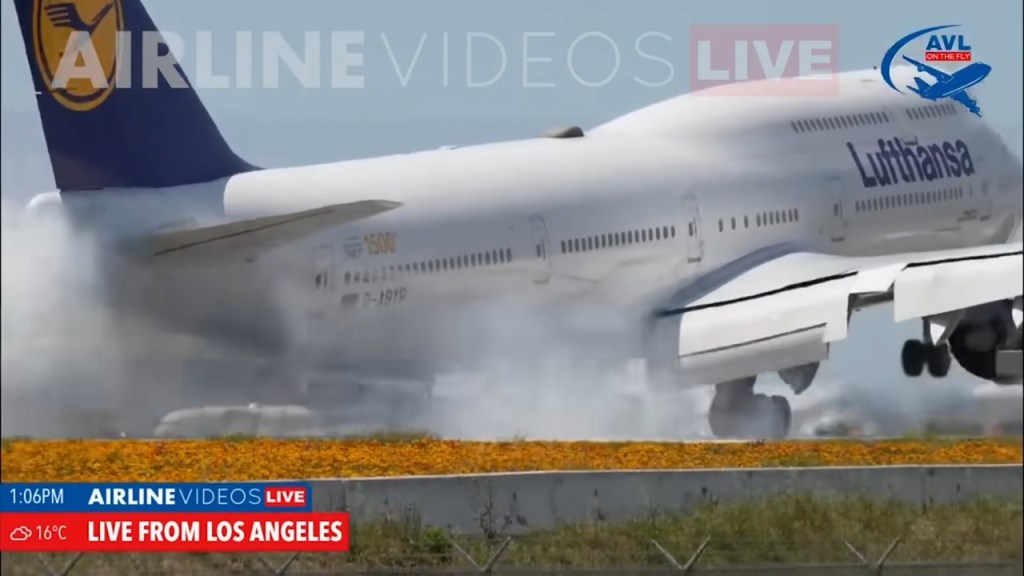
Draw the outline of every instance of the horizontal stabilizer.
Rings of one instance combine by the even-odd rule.
[[[294,242],[321,230],[359,220],[392,210],[400,206],[398,202],[379,200],[367,200],[349,203],[330,205],[309,210],[245,220],[207,227],[169,232],[151,236],[128,248],[142,257],[183,258],[191,262],[195,259],[221,261],[244,258]]]
[[[920,78],[914,78],[916,86],[907,86],[908,89],[916,94],[924,96],[924,94],[931,86]]]

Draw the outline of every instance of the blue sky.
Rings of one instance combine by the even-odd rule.
[[[978,88],[987,118],[1004,127],[1012,146],[1020,152],[1022,40],[1020,3],[989,0],[970,4],[948,0],[917,0],[849,2],[728,0],[709,2],[669,0],[481,1],[477,0],[373,1],[304,0],[300,3],[260,0],[166,0],[144,2],[159,29],[183,35],[187,44],[183,65],[192,80],[196,80],[195,32],[208,30],[213,36],[213,69],[219,73],[234,68],[234,31],[278,31],[293,46],[300,46],[305,31],[319,31],[326,39],[331,31],[361,31],[365,34],[364,89],[305,89],[285,71],[279,89],[207,89],[199,92],[230,142],[248,159],[267,166],[295,165],[423,148],[531,136],[551,126],[567,124],[593,125],[635,108],[687,91],[687,43],[689,26],[705,24],[837,24],[840,32],[839,57],[843,70],[876,66],[888,46],[910,31],[939,23],[961,24],[976,58],[991,64],[995,72]],[[5,196],[50,186],[35,109],[30,79],[12,0],[2,0],[2,106],[4,113],[4,163],[18,156],[17,175],[4,177]],[[614,41],[622,56],[618,75],[606,85],[592,89],[574,81],[565,61],[570,42],[587,32],[602,32]],[[466,88],[466,34],[483,32],[498,40],[508,55],[506,71],[494,85],[484,88]],[[610,46],[594,39],[580,44],[573,57],[580,77],[599,78],[611,71],[615,61]],[[552,57],[552,63],[530,65],[530,78],[555,84],[549,88],[522,87],[522,49],[524,33],[554,33],[554,37],[529,39],[531,54]],[[659,79],[666,77],[664,66],[639,56],[633,43],[644,33],[660,35],[646,40],[645,50],[675,63],[674,80],[657,88],[642,86],[633,77]],[[500,54],[487,41],[478,41],[473,50],[475,77],[486,79],[500,68]],[[447,88],[442,85],[445,33],[449,40]],[[420,55],[404,87],[400,77],[406,73],[421,42]]]
[[[955,0],[863,0],[855,2],[732,0],[705,1],[657,0],[490,1],[482,0],[304,0],[300,2],[257,0],[151,0],[145,4],[159,28],[191,38],[201,29],[213,32],[215,69],[232,67],[234,30],[277,30],[296,45],[305,31],[364,31],[365,39],[364,90],[305,89],[286,78],[279,89],[204,89],[199,92],[228,140],[243,157],[263,166],[285,166],[436,147],[532,136],[554,125],[595,125],[630,110],[687,91],[687,36],[690,25],[698,24],[837,24],[840,32],[839,56],[841,69],[866,68],[878,64],[887,48],[906,33],[935,24],[961,24],[976,58],[993,66],[994,72],[977,90],[986,117],[1002,132],[1015,152],[1021,154],[1022,96],[1022,3],[990,0],[968,3]],[[2,0],[2,41],[3,196],[20,199],[53,186],[35,107],[28,67],[11,0]],[[564,63],[569,42],[587,31],[598,31],[613,39],[622,51],[621,69],[615,80],[600,88],[588,88],[573,80]],[[465,87],[465,36],[472,31],[496,37],[508,53],[508,72],[491,88]],[[901,340],[917,333],[917,326],[908,324],[856,349],[861,353],[884,353],[879,362],[858,362],[862,378],[893,379]],[[552,57],[552,64],[537,66],[534,78],[555,83],[552,88],[523,88],[521,78],[523,33],[554,33],[556,37],[534,43],[538,54]],[[676,63],[675,79],[659,88],[644,87],[632,77],[656,78],[665,72],[658,64],[637,57],[633,44],[640,35],[653,32],[669,37],[650,42],[650,50]],[[611,68],[611,49],[595,42],[579,52],[580,74],[598,78]],[[405,71],[422,38],[424,44],[415,69],[404,87],[390,57]],[[480,47],[477,63],[482,78],[497,65],[497,54]],[[449,87],[442,86],[442,36],[449,36]],[[195,58],[186,53],[183,65],[190,78],[196,79]],[[839,354],[852,359],[849,346]]]

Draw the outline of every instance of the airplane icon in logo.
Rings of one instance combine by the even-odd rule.
[[[979,62],[973,63],[951,74],[947,73],[903,55],[904,60],[915,66],[919,72],[924,72],[934,76],[938,81],[931,85],[919,77],[915,77],[916,86],[907,86],[908,89],[925,99],[933,101],[945,98],[949,98],[962,104],[972,113],[980,117],[980,109],[975,101],[967,95],[966,90],[984,80],[991,71],[991,66]]]

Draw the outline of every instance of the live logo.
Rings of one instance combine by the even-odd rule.
[[[689,42],[690,70],[690,89],[698,96],[775,96],[798,97],[839,95],[838,73],[839,69],[838,45],[839,41],[838,27],[834,25],[695,25],[690,28]],[[747,83],[748,80],[776,80],[785,78],[799,79],[799,82],[769,82]]]
[[[264,503],[265,507],[294,507],[298,508],[305,507],[308,501],[307,496],[307,488],[298,486],[273,486],[264,488]]]

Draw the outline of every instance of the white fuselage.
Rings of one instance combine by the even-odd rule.
[[[954,102],[932,102],[895,93],[869,71],[841,75],[841,96],[808,98],[711,97],[696,93],[659,103],[595,128],[580,138],[529,140],[247,173],[207,186],[223,196],[223,214],[233,218],[293,211],[370,198],[402,202],[396,210],[317,234],[291,246],[227,269],[142,269],[138,284],[124,282],[147,311],[187,330],[213,333],[228,325],[229,339],[259,333],[280,347],[299,338],[318,358],[340,361],[471,354],[474,332],[463,323],[479,305],[572,306],[642,309],[660,296],[757,250],[779,248],[852,256],[947,249],[1006,241],[1021,223],[1021,166],[987,125]],[[203,197],[203,193],[159,191],[164,221],[179,219],[191,209],[180,199],[173,219],[166,206],[177,198]]]

